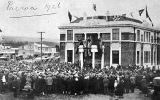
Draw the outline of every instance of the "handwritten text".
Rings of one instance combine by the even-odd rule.
[[[8,1],[7,10],[12,11],[34,11],[40,9],[40,8],[32,6],[28,7],[20,6],[15,6],[13,1]],[[44,5],[45,6],[41,8],[45,10],[48,12],[51,10],[60,8],[60,1],[57,5],[48,4]]]

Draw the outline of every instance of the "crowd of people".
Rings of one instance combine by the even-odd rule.
[[[123,94],[126,93],[134,93],[134,91],[136,87],[140,90],[146,95],[147,95],[148,91],[147,84],[148,84],[153,81],[155,74],[154,75],[155,70],[153,69],[141,67],[135,66],[137,67],[125,66],[117,66],[117,68],[111,67],[102,69],[94,68],[96,69],[89,68],[89,69],[85,67],[85,68],[81,70],[78,61],[74,63],[62,63],[52,60],[54,61],[50,60],[46,62],[36,62],[32,63],[17,61],[11,61],[2,63],[0,67],[0,93],[4,93],[6,89],[14,92],[14,97],[17,97],[22,91],[26,89],[34,96],[59,93],[63,94],[72,95],[79,95],[91,93],[92,94],[99,94],[114,95],[120,98],[123,98]]]

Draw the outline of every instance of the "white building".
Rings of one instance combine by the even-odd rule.
[[[40,56],[41,52],[41,44],[37,43],[29,43],[29,44],[19,47],[19,51],[18,55],[23,55],[23,57],[26,57],[30,55],[33,56],[35,54],[39,54]],[[55,50],[57,50],[56,47],[50,46],[43,44],[42,45],[42,53],[45,54],[53,54],[58,51]]]

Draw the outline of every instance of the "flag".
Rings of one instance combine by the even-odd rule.
[[[76,17],[78,16],[72,15],[77,19],[80,17]]]
[[[147,5],[146,7],[146,18],[149,18],[149,15],[147,9]]]
[[[144,10],[145,9],[141,9],[140,11],[139,9],[139,15],[141,16]]]
[[[150,18],[149,19],[151,23],[153,27],[154,26],[152,21],[149,15],[147,9],[147,5],[146,8],[146,18]]]
[[[72,17],[72,16],[70,12],[68,10],[68,16],[71,23]]]
[[[154,26],[152,21],[150,17],[149,16],[150,23],[151,21],[152,26]]]
[[[117,16],[113,16],[113,20],[115,21],[119,21],[121,19],[119,15],[115,15]]]
[[[96,4],[93,4],[93,8],[96,12]]]

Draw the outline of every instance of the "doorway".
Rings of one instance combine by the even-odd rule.
[[[67,62],[72,62],[73,60],[73,50],[67,50]]]
[[[95,45],[96,45],[98,38],[98,34],[96,33],[87,33],[87,39],[88,39],[92,40],[92,44]]]
[[[112,51],[112,64],[119,64],[119,51]]]

